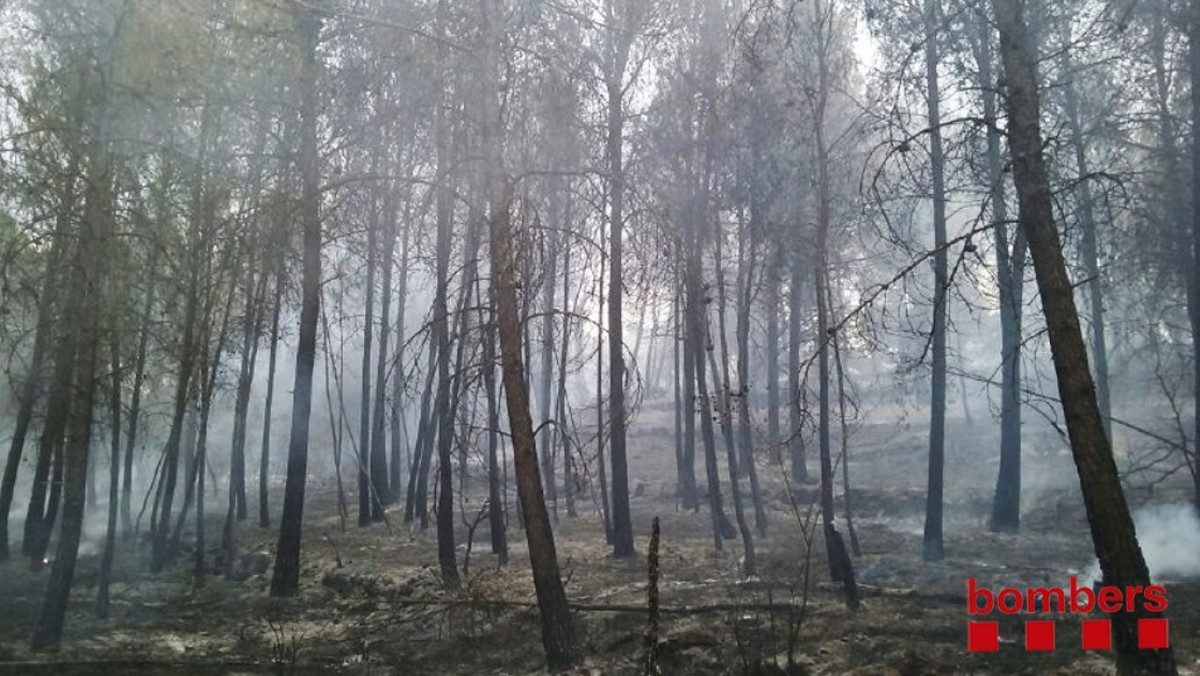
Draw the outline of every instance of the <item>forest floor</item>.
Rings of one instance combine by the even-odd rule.
[[[816,515],[809,505],[815,486],[788,487],[778,466],[764,460],[757,469],[767,503],[768,534],[756,540],[759,574],[747,581],[739,576],[740,540],[726,540],[723,554],[714,554],[708,514],[679,511],[674,497],[672,433],[667,409],[647,409],[630,432],[630,479],[638,558],[614,561],[605,542],[602,523],[585,503],[578,518],[561,517],[554,533],[584,657],[574,674],[629,674],[638,673],[646,621],[646,550],[652,517],[661,518],[661,667],[664,674],[784,674],[790,646],[794,674],[1113,674],[1111,654],[1082,651],[1078,615],[1058,616],[1057,651],[1025,652],[1021,616],[1001,616],[999,653],[969,653],[966,648],[966,578],[988,587],[1066,586],[1071,575],[1083,576],[1094,560],[1071,459],[1062,441],[1027,442],[1022,532],[1017,535],[993,534],[986,527],[996,470],[995,424],[951,420],[946,469],[946,560],[932,565],[920,560],[927,444],[920,425],[862,425],[852,438],[851,503],[861,553],[854,561],[863,596],[862,608],[848,611],[838,587],[830,584],[821,537],[806,548],[803,524]],[[389,512],[390,525],[341,529],[331,481],[311,483],[306,515],[301,592],[291,600],[268,597],[269,572],[237,583],[212,576],[199,590],[192,587],[190,554],[160,574],[148,574],[148,545],[120,548],[109,621],[93,618],[97,557],[82,557],[63,644],[55,652],[30,654],[27,639],[48,571],[31,572],[23,560],[0,566],[0,673],[52,674],[523,674],[542,673],[544,663],[523,534],[514,519],[509,533],[511,564],[499,569],[490,550],[486,519],[477,528],[463,590],[450,594],[438,583],[434,529],[410,534],[397,511]],[[1200,672],[1200,581],[1162,581],[1168,588],[1171,641],[1184,674]],[[238,525],[240,550],[271,553],[276,535],[248,521]],[[1186,492],[1166,486],[1133,502],[1183,502]],[[479,505],[466,505],[467,520],[472,522]],[[704,482],[702,455],[697,457],[698,480]],[[838,515],[845,502],[839,484]],[[215,517],[208,536],[220,532]]]

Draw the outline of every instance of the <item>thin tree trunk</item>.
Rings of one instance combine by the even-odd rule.
[[[605,228],[600,227],[600,270],[597,291],[597,302],[599,306],[597,317],[597,368],[596,375],[597,417],[597,467],[600,486],[602,517],[605,529],[606,541],[611,545],[613,541],[613,534],[609,500],[607,469],[604,452],[606,444],[604,418],[605,412],[603,382],[605,327],[605,288],[607,237]]]
[[[488,478],[489,500],[489,525],[491,538],[492,552],[498,555],[499,565],[503,566],[508,564],[508,550],[505,515],[506,505],[502,503],[502,489],[501,470],[498,454],[499,430],[499,410],[497,398],[496,367],[496,327],[494,282],[489,282],[488,303],[488,311],[491,316],[484,331],[483,360],[483,376],[487,393],[488,419]]]
[[[554,358],[555,346],[554,335],[555,323],[554,308],[557,273],[559,238],[550,234],[550,242],[545,245],[544,258],[546,267],[542,281],[542,310],[544,314],[542,320],[540,384],[540,415],[542,428],[541,441],[542,476],[552,518],[557,524],[558,516],[558,488],[556,478],[555,455],[556,451],[554,422],[551,417],[553,406],[552,386],[554,381]],[[566,299],[564,295],[563,302],[565,307]]]
[[[262,275],[256,286],[252,264],[248,266],[244,289],[245,297],[242,332],[242,354],[235,402],[233,435],[231,443],[231,464],[230,489],[234,497],[237,521],[245,520],[247,516],[245,477],[246,473],[245,462],[246,430],[251,388],[255,372],[260,331],[262,297],[265,291],[266,276]]]
[[[819,410],[818,433],[821,488],[820,492],[823,533],[834,532],[833,477],[830,442],[830,384],[829,345],[831,337],[828,301],[829,260],[830,196],[829,157],[824,128],[826,105],[830,87],[826,45],[822,44],[817,48],[819,86],[815,130],[818,172],[816,259],[814,267],[814,283],[818,320],[817,330],[819,385]],[[835,582],[842,582],[842,569],[838,564],[835,549],[828,541],[826,545],[831,578]],[[814,14],[827,30],[820,0],[814,0]],[[830,38],[823,34],[820,39],[823,43]]]
[[[1081,118],[1079,97],[1076,82],[1066,82],[1064,90],[1067,123],[1079,177],[1075,192],[1081,230],[1081,253],[1083,259],[1090,313],[1091,355],[1094,372],[1097,401],[1108,438],[1112,439],[1108,356],[1105,329],[1104,306],[1104,287],[1099,264],[1099,227],[1095,216],[1086,143]],[[1075,75],[1069,48],[1062,50],[1063,71],[1070,77]],[[1064,23],[1064,44],[1071,45],[1069,25]]]
[[[745,517],[738,470],[738,446],[735,442],[732,415],[733,398],[745,399],[746,391],[739,381],[739,391],[735,394],[728,385],[721,396],[720,417],[735,517],[742,541],[744,553],[742,572],[747,578],[756,574],[756,558],[753,537]],[[729,371],[729,350],[725,318],[726,309],[722,246],[723,233],[718,231],[714,240],[716,244],[715,260],[718,283],[718,333],[721,346],[721,364],[725,383],[732,383]],[[751,463],[744,457],[742,463],[749,471]],[[745,430],[749,432],[748,419]],[[764,528],[765,524],[760,524],[760,531]]]
[[[301,7],[294,10],[295,27],[300,47],[300,143],[298,161],[302,182],[302,195],[300,207],[303,237],[301,291],[301,303],[286,484],[271,589],[272,597],[295,596],[299,586],[301,532],[307,465],[313,375],[320,296],[321,268],[321,237],[319,167],[317,136],[317,49],[321,21],[315,9]]]
[[[756,461],[754,457],[749,403],[750,393],[750,322],[754,266],[757,247],[757,229],[752,222],[748,251],[743,238],[739,236],[738,305],[736,324],[738,359],[737,363],[738,389],[735,396],[738,406],[738,444],[742,461],[748,474],[755,514],[755,524],[760,536],[765,536],[767,520],[759,486]],[[728,369],[728,356],[725,333],[725,303],[722,299],[720,317],[723,356],[726,370]],[[721,286],[724,287],[724,275],[721,271]]]
[[[331,345],[331,334],[326,310],[322,306],[320,314],[325,349],[324,370],[324,387],[329,419],[332,427],[332,445],[339,520],[341,530],[345,531],[349,517],[341,470],[345,423],[344,407],[335,407],[331,387],[331,383],[336,385],[338,392],[338,402],[343,400],[340,367],[332,364],[335,355]]]
[[[393,366],[393,384],[390,417],[391,436],[390,481],[390,496],[394,501],[398,500],[404,489],[401,473],[402,467],[402,438],[401,433],[404,422],[404,413],[401,405],[403,390],[404,359],[406,340],[405,315],[407,306],[409,255],[409,240],[411,228],[411,199],[406,201],[404,222],[400,246],[400,258],[396,318],[396,348]],[[405,427],[403,438],[404,445],[408,445],[409,441]]]
[[[269,495],[268,486],[270,470],[270,458],[273,406],[279,337],[279,324],[283,298],[284,276],[283,263],[278,259],[275,263],[275,288],[272,309],[266,392],[263,413],[263,425],[258,483],[259,501],[259,526],[265,529],[270,527]]]
[[[678,281],[680,298],[677,304],[678,315],[677,319],[679,350],[681,363],[677,367],[676,376],[677,387],[680,391],[679,411],[682,417],[681,457],[682,461],[681,478],[680,482],[683,490],[683,507],[698,512],[700,506],[699,493],[695,473],[695,426],[697,407],[695,387],[695,354],[696,350],[695,337],[692,333],[690,314],[695,311],[692,305],[690,285],[682,279]],[[683,267],[681,260],[678,267]]]
[[[69,330],[58,336],[51,387],[48,399],[47,410],[42,428],[29,503],[26,513],[22,553],[30,558],[32,567],[40,567],[43,563],[58,505],[58,489],[61,485],[61,452],[63,437],[69,423],[70,390],[73,374],[74,359],[71,352],[74,348]],[[55,466],[52,475],[52,462]]]
[[[1021,467],[1021,418],[1020,383],[1021,325],[1025,254],[1024,235],[1018,228],[1014,241],[1010,247],[1008,215],[1001,143],[1001,132],[997,126],[996,78],[993,72],[993,25],[983,17],[979,21],[978,51],[977,56],[984,116],[991,122],[987,130],[987,165],[999,292],[1001,333],[1001,432],[999,469],[989,529],[999,532],[1018,532],[1020,523]]]
[[[367,527],[374,519],[371,491],[373,481],[369,454],[372,447],[371,438],[371,361],[374,327],[374,317],[373,310],[375,290],[376,245],[379,215],[378,195],[372,190],[369,208],[370,212],[367,230],[367,252],[366,259],[367,271],[363,334],[363,349],[360,376],[360,399],[358,455],[357,459],[358,493],[358,526]],[[376,173],[377,162],[373,159],[371,163],[371,172]]]
[[[801,388],[805,386],[799,378],[803,367],[800,357],[803,271],[799,246],[794,243],[795,249],[791,254],[788,323],[788,390],[789,434],[787,442],[791,472],[790,477],[793,484],[800,484],[809,482],[803,426],[805,412],[802,406]]]
[[[705,461],[713,535],[714,547],[717,552],[723,551],[723,539],[732,535],[722,504],[713,425],[714,413],[705,373],[704,350],[694,350],[694,372],[696,380],[696,395],[700,405],[701,434],[705,451]],[[704,343],[699,317],[690,318],[695,343],[700,344]]]
[[[1193,383],[1193,392],[1200,392],[1200,0],[1189,0],[1188,61],[1190,68],[1190,96],[1192,107],[1192,123],[1191,156],[1192,184],[1191,263],[1188,277],[1189,301],[1188,307],[1192,341]],[[1194,435],[1192,462],[1194,502],[1200,513],[1200,396],[1193,395]]]
[[[451,459],[451,439],[446,437],[453,434],[453,415],[444,409],[450,403],[450,355],[448,293],[453,217],[450,191],[440,184],[436,189],[436,285],[433,312],[433,332],[438,358],[437,364],[438,378],[437,403],[442,422],[438,426],[438,486],[437,521],[438,557],[443,584],[448,588],[455,589],[460,583],[456,560],[453,508],[453,489]],[[450,161],[448,150],[449,134],[443,106],[439,105],[436,112],[435,131],[437,174],[445,177]],[[445,29],[446,0],[439,0],[437,7],[437,29],[440,35]],[[439,69],[442,63],[442,47],[438,46]]]
[[[842,360],[840,340],[840,336],[835,333],[832,337],[832,343],[838,387],[839,406],[840,440],[841,449],[840,454],[843,494],[844,511],[847,525],[847,531],[851,541],[851,548],[855,556],[861,556],[861,548],[853,522],[849,469],[849,435],[850,431],[847,419],[847,397],[845,383],[846,377]],[[848,560],[843,567],[844,573],[850,564]],[[832,308],[832,296],[828,301]]]
[[[609,187],[610,269],[608,309],[609,331],[609,406],[612,476],[612,540],[614,556],[618,558],[632,556],[634,549],[629,497],[626,440],[625,377],[623,330],[623,210],[625,177],[623,167],[623,84],[618,76],[610,75],[607,79],[608,104],[607,149],[609,165]],[[617,73],[624,73],[623,61]]]
[[[780,429],[779,409],[780,405],[779,378],[779,337],[780,277],[779,270],[782,258],[781,249],[775,249],[769,256],[766,279],[767,285],[766,310],[767,314],[766,343],[767,433],[769,443],[773,445],[779,443]]]
[[[108,619],[110,595],[109,594],[111,574],[115,551],[117,523],[119,508],[120,471],[121,463],[121,390],[120,385],[122,373],[120,353],[119,330],[110,316],[110,362],[111,368],[109,394],[110,428],[109,500],[105,540],[98,578],[95,612],[97,619]]]
[[[411,510],[406,502],[405,522],[410,522],[415,518],[419,517],[420,528],[423,532],[428,526],[428,509],[427,500],[428,480],[434,446],[437,418],[440,412],[433,406],[435,393],[435,379],[438,374],[437,362],[439,350],[437,341],[432,339],[429,343],[429,350],[426,367],[426,382],[423,392],[413,470],[410,476],[408,498],[413,504]]]
[[[931,346],[931,385],[928,487],[923,544],[923,556],[926,561],[940,561],[944,556],[943,529],[943,507],[946,394],[946,347],[948,284],[948,265],[945,205],[944,162],[940,124],[940,95],[938,82],[940,6],[938,0],[924,0],[925,56],[927,108],[930,133],[934,243],[934,301]]]
[[[131,396],[128,426],[125,442],[124,469],[122,480],[121,498],[122,540],[133,538],[134,526],[131,516],[133,457],[138,428],[138,421],[141,410],[141,399],[146,373],[147,356],[150,333],[150,315],[154,305],[159,255],[157,247],[152,247],[151,263],[148,267],[149,282],[145,295],[139,325],[140,329],[131,387]]]
[[[576,479],[576,472],[571,452],[571,438],[566,427],[568,418],[567,403],[567,365],[569,354],[571,317],[564,313],[560,343],[557,397],[557,415],[560,427],[557,437],[561,442],[560,447],[564,465],[564,490],[568,517],[577,517],[575,500],[579,485]],[[563,258],[562,287],[563,309],[567,309],[570,296],[570,284],[571,272],[570,268],[572,247],[568,237],[563,237]],[[570,209],[568,204],[567,217],[563,220],[569,228]]]
[[[372,485],[375,498],[372,505],[372,519],[377,522],[383,519],[384,506],[393,502],[390,487],[385,429],[387,380],[389,356],[390,314],[391,283],[396,233],[396,205],[390,192],[384,200],[385,231],[381,250],[383,258],[381,295],[380,330],[375,387],[374,411],[372,417],[371,448],[370,456]]]

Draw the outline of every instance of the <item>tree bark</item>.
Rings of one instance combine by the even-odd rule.
[[[1093,364],[1097,401],[1108,438],[1112,439],[1108,356],[1105,329],[1104,304],[1104,288],[1099,261],[1099,234],[1095,214],[1086,144],[1081,118],[1078,86],[1074,81],[1065,83],[1064,94],[1067,123],[1079,178],[1075,191],[1081,231],[1081,246],[1090,312],[1091,356]],[[1062,53],[1063,69],[1068,77],[1074,76],[1070,48],[1065,48]],[[1064,27],[1064,44],[1071,44],[1069,27]]]
[[[610,234],[610,269],[608,309],[609,328],[609,409],[612,471],[612,508],[613,552],[617,559],[634,555],[633,534],[629,501],[627,452],[626,447],[625,373],[622,316],[623,294],[623,207],[624,193],[622,84],[620,78],[610,75],[607,80],[608,102],[608,129],[607,146],[610,180],[609,190],[610,204],[609,222]],[[623,73],[625,65],[621,64],[618,73]]]
[[[386,399],[389,357],[390,313],[391,284],[393,264],[393,255],[396,239],[396,206],[392,192],[384,200],[384,212],[385,226],[383,244],[380,250],[383,258],[381,295],[380,329],[372,422],[370,459],[371,465],[371,478],[374,497],[372,504],[372,520],[379,521],[383,519],[384,505],[393,503],[390,486],[385,428],[386,412]],[[394,372],[392,377],[399,377]]]
[[[454,421],[452,413],[448,409],[451,387],[448,295],[450,254],[453,220],[451,193],[443,184],[449,168],[448,143],[444,106],[439,105],[436,112],[435,133],[437,173],[444,180],[435,188],[436,232],[436,283],[433,313],[433,339],[437,349],[438,387],[436,399],[441,422],[438,426],[438,475],[437,530],[438,556],[443,584],[450,589],[458,588],[459,582],[454,541],[453,490],[451,459],[452,438]],[[446,0],[439,0],[437,7],[437,30],[444,33],[447,10]],[[443,48],[438,46],[439,69]]]
[[[788,447],[792,483],[797,485],[809,482],[803,426],[805,412],[802,405],[801,387],[807,387],[800,379],[801,372],[804,367],[801,361],[800,351],[801,337],[801,317],[803,310],[802,290],[803,274],[802,258],[798,242],[800,233],[794,233],[790,265],[788,324],[788,385],[789,435],[787,443]]]
[[[283,262],[277,259],[274,264],[275,270],[275,290],[272,305],[272,314],[268,360],[268,372],[263,414],[263,424],[258,482],[259,502],[259,526],[265,529],[270,527],[269,495],[268,486],[270,467],[271,432],[279,337],[279,323],[282,306],[284,279]]]
[[[119,333],[114,317],[110,315],[109,320],[110,341],[109,339],[111,369],[109,386],[110,440],[109,486],[106,532],[97,584],[95,614],[98,619],[107,619],[109,610],[109,595],[112,566],[114,560],[119,502],[121,455],[121,380],[122,374]]]
[[[738,301],[736,324],[738,357],[737,362],[738,390],[733,393],[738,406],[738,445],[742,462],[749,477],[752,499],[755,512],[755,524],[760,536],[765,536],[767,520],[759,485],[753,446],[750,410],[750,325],[752,298],[753,276],[758,242],[757,237],[758,223],[751,222],[748,246],[743,238],[739,237]],[[724,302],[722,302],[721,321],[722,348],[724,354],[726,341],[724,329]],[[725,364],[729,363],[726,353]],[[752,215],[752,220],[758,218]]]
[[[1009,127],[1008,136],[1022,224],[1031,253],[1046,323],[1067,429],[1087,511],[1093,542],[1106,584],[1123,587],[1151,584],[1119,478],[1117,468],[1098,408],[1084,340],[1054,218],[1050,185],[1043,155],[1035,55],[1031,49],[1020,0],[992,0],[1000,35],[1001,54],[1008,88]],[[1154,616],[1140,607],[1133,611],[1113,614],[1113,629],[1119,674],[1173,674],[1177,671],[1171,650],[1138,650],[1136,634],[1137,618]]]
[[[389,467],[390,477],[390,497],[397,502],[404,490],[404,484],[402,478],[402,448],[410,443],[402,406],[404,363],[406,340],[405,313],[407,309],[410,225],[412,200],[406,200],[404,225],[400,243],[400,258],[396,318],[396,348],[393,366],[393,384],[390,416],[391,438],[391,455]]]
[[[1191,154],[1192,182],[1191,265],[1188,278],[1189,298],[1189,316],[1192,340],[1193,374],[1194,393],[1200,393],[1200,0],[1189,0],[1188,45],[1188,61],[1190,68],[1190,97],[1192,105],[1192,131]],[[1194,437],[1192,463],[1192,471],[1195,506],[1200,513],[1200,395],[1194,394]]]
[[[1025,261],[1026,253],[1023,233],[1018,229],[1010,245],[1008,214],[1000,130],[997,125],[996,78],[993,72],[993,27],[986,17],[980,17],[977,44],[977,60],[984,117],[989,123],[986,135],[986,158],[999,294],[1001,333],[1001,434],[999,468],[989,528],[995,532],[1018,532],[1020,523],[1021,467],[1021,328]]]
[[[554,337],[555,320],[554,307],[557,273],[559,238],[553,234],[548,234],[549,242],[544,249],[545,268],[542,280],[542,313],[541,342],[540,393],[539,399],[542,429],[540,442],[542,458],[542,476],[552,518],[557,524],[558,516],[558,487],[555,474],[556,431],[555,422],[552,418],[553,403],[554,363],[555,342]],[[556,203],[559,198],[556,194],[552,199]],[[557,204],[550,207],[557,213]],[[561,227],[561,223],[555,222],[556,226]]]
[[[301,303],[286,483],[277,549],[271,585],[271,596],[295,596],[299,587],[301,533],[307,465],[313,372],[315,360],[317,327],[320,301],[321,266],[321,236],[319,166],[317,135],[317,49],[321,22],[316,10],[298,6],[294,11],[295,28],[300,49],[300,144],[298,160],[302,183],[300,211],[303,236],[301,286]]]
[[[924,0],[926,100],[930,133],[930,145],[934,242],[934,301],[931,343],[931,384],[928,486],[923,544],[923,556],[926,561],[940,561],[944,557],[943,524],[946,391],[946,353],[948,264],[945,204],[944,161],[940,123],[940,95],[937,70],[940,60],[938,46],[940,7],[938,0]]]
[[[374,312],[376,249],[379,214],[378,193],[372,189],[369,204],[370,213],[368,217],[366,262],[367,274],[363,333],[363,350],[360,375],[359,439],[357,459],[358,512],[358,527],[365,527],[374,521],[372,487],[373,482],[370,453],[372,447],[371,432],[371,379],[370,375],[374,328]],[[371,161],[371,173],[377,172],[377,161]]]

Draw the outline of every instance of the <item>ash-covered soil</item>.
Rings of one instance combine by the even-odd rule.
[[[1080,650],[1079,617],[1059,617],[1056,652],[1027,653],[1020,618],[1001,617],[1000,653],[973,654],[966,652],[966,578],[988,587],[1063,585],[1092,566],[1090,539],[1068,451],[1056,438],[1026,445],[1024,527],[1019,535],[993,534],[986,527],[997,462],[994,423],[951,421],[946,472],[946,561],[930,565],[921,560],[926,452],[925,430],[896,424],[862,425],[851,439],[849,500],[862,553],[854,559],[864,601],[857,611],[847,610],[839,587],[830,583],[822,540],[815,533],[814,486],[788,486],[768,452],[762,452],[758,467],[769,518],[767,535],[756,539],[760,574],[747,580],[739,574],[740,540],[727,540],[722,553],[714,553],[708,514],[679,511],[674,495],[674,456],[668,408],[644,409],[630,437],[632,504],[639,556],[631,560],[612,560],[592,494],[580,502],[581,517],[568,518],[562,504],[556,532],[559,557],[576,616],[583,657],[574,674],[639,674],[646,622],[646,548],[652,517],[661,518],[660,664],[665,674],[1113,674],[1111,655]],[[446,592],[438,580],[434,529],[411,532],[394,507],[386,525],[341,528],[332,480],[309,485],[301,594],[291,600],[268,597],[269,572],[236,583],[211,575],[200,588],[193,587],[190,550],[161,574],[149,574],[148,545],[129,542],[119,549],[110,620],[93,618],[97,557],[82,557],[64,644],[54,652],[32,654],[26,643],[48,572],[31,570],[20,560],[0,565],[0,673],[39,674],[534,674],[545,670],[522,532],[514,515],[510,525],[511,564],[498,569],[484,519],[465,544],[480,503],[460,502],[459,563],[470,557],[462,590]],[[1195,673],[1200,665],[1200,582],[1167,580],[1172,643],[1183,673]],[[249,521],[238,525],[239,551],[272,553],[275,535]],[[1168,482],[1152,492],[1132,491],[1136,504],[1186,501],[1187,491]],[[843,533],[845,499],[839,478],[837,508]],[[698,456],[697,477],[703,485],[703,461]],[[220,530],[215,516],[208,537]]]

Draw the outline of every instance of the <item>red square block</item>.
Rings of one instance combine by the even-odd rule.
[[[968,621],[968,652],[998,652],[999,642],[998,634],[999,630],[998,622],[976,621]]]
[[[1155,618],[1151,619],[1138,619],[1138,649],[1165,649],[1169,647],[1168,619],[1163,618]]]
[[[1082,646],[1084,650],[1111,650],[1112,646],[1111,620],[1083,620],[1082,625]]]
[[[1025,622],[1025,650],[1030,651],[1053,651],[1055,647],[1055,622],[1051,620],[1031,620]]]

